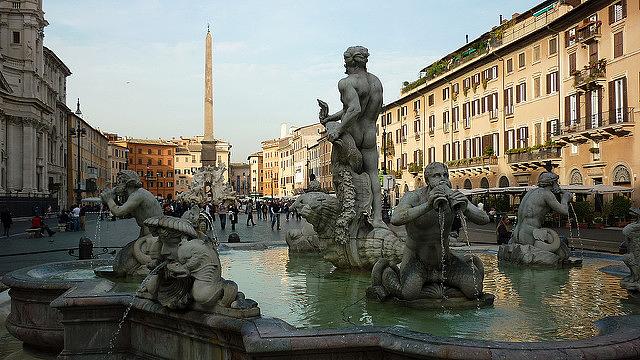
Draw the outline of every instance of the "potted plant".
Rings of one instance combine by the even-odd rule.
[[[612,200],[611,207],[611,215],[617,219],[617,227],[623,227],[627,225],[626,221],[625,221],[630,209],[631,205],[631,201],[629,198],[622,196],[614,196]]]
[[[490,145],[488,145],[484,147],[483,152],[483,156],[491,157],[492,156],[495,154],[493,147]]]
[[[593,206],[590,202],[586,201],[578,201],[573,204],[573,208],[578,224],[576,225],[580,228],[587,228],[590,223],[592,222],[593,218],[593,213],[594,211]]]
[[[419,164],[415,163],[410,163],[408,166],[408,170],[414,177],[416,176],[423,171],[423,167]]]

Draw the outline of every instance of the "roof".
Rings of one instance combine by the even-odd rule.
[[[44,46],[43,47],[43,51],[44,55],[47,55],[52,57],[53,59],[57,64],[63,71],[64,72],[65,76],[69,76],[73,73],[71,71],[64,63],[53,51],[48,48]]]
[[[258,151],[260,152],[256,152],[249,155],[247,159],[250,159],[252,157],[262,157],[263,155],[262,151]]]
[[[137,144],[151,145],[166,146],[176,147],[177,145],[174,143],[166,140],[160,139],[142,139],[124,138],[126,139],[118,140],[126,143]]]

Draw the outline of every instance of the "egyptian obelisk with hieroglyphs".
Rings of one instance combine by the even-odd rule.
[[[216,142],[214,136],[214,121],[213,80],[212,57],[212,37],[208,26],[205,43],[205,80],[204,103],[204,137],[200,144],[202,144],[201,157],[202,166],[216,165]]]

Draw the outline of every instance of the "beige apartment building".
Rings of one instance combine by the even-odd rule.
[[[281,140],[280,138],[261,141],[263,157],[263,190],[263,196],[273,196],[271,197],[279,196],[279,186],[280,182],[279,178],[280,162],[280,144]]]
[[[308,186],[308,179],[310,172],[311,159],[309,155],[309,148],[318,143],[324,128],[322,124],[317,123],[298,128],[293,131],[291,143],[293,152],[291,160],[292,164],[292,184],[293,186],[292,191],[293,195],[302,193]]]
[[[264,196],[264,191],[263,184],[264,180],[263,157],[263,152],[258,152],[250,155],[247,160],[249,164],[250,169],[250,195],[255,197]]]
[[[115,140],[110,140],[108,144],[108,153],[107,162],[109,165],[109,174],[108,178],[110,183],[108,186],[113,186],[116,184],[117,176],[118,172],[128,169],[128,149],[125,147],[112,142],[110,142]],[[104,135],[109,139],[109,134]]]
[[[640,11],[636,3],[617,1],[545,1],[522,14],[518,14],[422,70],[418,80],[404,84],[400,98],[383,107],[378,127],[381,167],[396,175],[396,186],[391,195],[396,199],[422,182],[422,170],[425,164],[440,160],[448,164],[453,185],[458,188],[486,188],[536,184],[538,175],[547,168],[559,174],[561,184],[616,185],[637,188],[636,175],[640,168],[640,144],[634,135],[639,95],[640,49]],[[637,202],[640,193],[636,190],[632,196]]]

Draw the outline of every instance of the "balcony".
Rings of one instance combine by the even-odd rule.
[[[572,143],[583,143],[589,140],[598,141],[605,140],[615,136],[625,136],[630,134],[634,126],[633,111],[632,107],[626,108],[619,108],[612,111],[603,112],[582,117],[572,124],[568,125],[563,125],[552,138],[556,142],[561,144]]]
[[[498,117],[498,109],[491,109],[493,110],[489,110],[489,116],[490,120],[496,120]]]
[[[572,73],[574,77],[574,88],[584,91],[589,91],[594,90],[606,84],[606,59],[602,59],[598,61],[590,63],[589,65],[585,66],[583,70],[577,70]]]
[[[576,37],[578,41],[584,44],[588,44],[592,42],[598,41],[601,35],[601,31],[600,30],[602,22],[600,21],[593,21],[587,20],[576,30]]]
[[[416,141],[420,140],[421,135],[419,134],[421,133],[417,132],[414,134],[414,137]]]
[[[507,153],[507,161],[508,163],[514,171],[531,171],[550,164],[557,166],[561,160],[561,148],[554,145],[547,146],[536,146],[529,148],[509,150]]]
[[[484,156],[480,157],[476,157],[456,160],[446,162],[450,172],[454,175],[471,174],[476,174],[489,173],[497,169],[498,162],[498,158],[495,156]]]
[[[430,136],[434,136],[435,132],[435,128],[434,127],[430,127],[428,131],[428,133]]]

